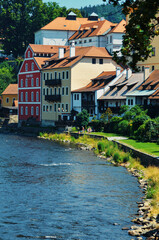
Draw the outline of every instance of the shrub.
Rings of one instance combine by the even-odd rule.
[[[133,118],[132,126],[132,130],[133,132],[137,130],[147,119],[151,119],[150,118],[148,115],[144,114],[139,114],[141,115],[135,116],[134,120]]]
[[[95,132],[103,132],[104,128],[104,123],[102,121],[98,120],[92,120],[90,124],[90,125]]]
[[[114,161],[118,163],[119,163],[121,159],[120,160],[120,156],[119,152],[115,152],[113,156]]]
[[[113,149],[112,148],[108,148],[106,152],[106,157],[111,157],[113,153]]]
[[[89,114],[86,109],[83,109],[82,112],[78,113],[76,117],[76,123],[77,127],[81,127],[80,128],[83,126],[86,128],[88,126],[89,120]]]
[[[71,136],[71,140],[70,140],[73,144],[75,142],[75,138]]]
[[[41,131],[39,134],[40,137],[43,137],[43,133]]]
[[[107,124],[107,128],[106,131],[109,132],[113,132],[117,133],[118,131],[118,123],[122,121],[122,118],[120,117],[114,116],[116,117],[111,117],[113,118],[109,121],[111,122]]]
[[[118,125],[119,133],[126,135],[128,135],[129,131],[128,130],[129,122],[126,120],[122,120],[121,123],[120,121]]]
[[[130,153],[125,153],[123,157],[123,162],[125,163],[129,161],[130,159]]]
[[[136,138],[141,141],[150,141],[158,138],[159,128],[158,130],[158,125],[155,120],[151,119],[149,119],[145,121],[144,124],[141,125],[135,133]]]
[[[99,152],[103,152],[105,149],[105,143],[103,142],[98,142],[97,147],[99,151]]]

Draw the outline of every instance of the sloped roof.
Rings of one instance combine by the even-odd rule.
[[[97,78],[92,79],[92,80],[89,84],[82,88],[72,91],[73,92],[94,92],[105,87],[109,83],[116,77],[116,73],[115,71],[112,71],[108,72],[103,72],[97,76]]]
[[[123,18],[123,20],[121,20],[121,22],[116,25],[116,26],[111,29],[109,33],[124,33],[126,29],[125,30],[126,22]]]
[[[115,83],[110,86],[109,85],[109,89],[104,93],[105,94],[98,99],[100,100],[113,100],[126,99],[126,95],[129,93],[130,93],[135,90],[140,86],[143,81],[143,73],[134,73],[134,75],[133,73],[129,79],[126,79],[126,75],[124,73],[121,78],[117,79],[119,80],[115,82]]]
[[[76,18],[76,20],[70,20],[64,17],[58,17],[52,21],[45,26],[40,29],[43,30],[67,30],[74,31],[78,30],[81,24],[83,24],[88,23],[93,21],[88,20],[88,18]]]
[[[29,45],[35,54],[36,53],[48,53],[53,54],[58,52],[58,50],[61,46],[53,45],[47,45],[33,44],[29,44]],[[62,46],[64,48],[68,48],[68,46]]]
[[[3,91],[2,95],[9,95],[13,94],[14,95],[18,94],[18,84],[9,84],[7,88]]]
[[[157,90],[159,87],[159,70],[157,69],[153,71],[149,76],[146,81],[144,81],[142,85],[137,89],[140,90]]]
[[[93,22],[86,24],[81,25],[80,29],[73,34],[69,39],[70,40],[81,38],[97,36],[102,35],[107,31],[113,26],[115,26],[117,25],[109,21],[105,20],[102,21],[99,21]]]
[[[152,94],[149,98],[151,100],[155,99],[159,99],[159,89],[158,89],[153,93]]]
[[[57,59],[54,55],[49,61],[50,61],[50,64],[51,65],[43,67],[46,69],[59,68],[70,67],[79,61],[81,58],[86,57],[91,57],[96,58],[94,57],[105,58],[112,58],[108,52],[104,47],[102,48],[92,46],[90,47],[75,47],[75,55],[74,57],[70,57],[70,48],[67,49],[64,55],[64,58],[60,59],[59,59],[57,54],[56,53]]]
[[[35,60],[39,67],[40,68],[42,68],[42,65],[44,65],[46,61],[50,59],[51,58],[43,57],[34,57]]]

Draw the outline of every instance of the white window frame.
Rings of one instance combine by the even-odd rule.
[[[36,86],[39,86],[39,78],[36,78]]]
[[[21,115],[23,115],[23,106],[21,106]]]
[[[25,101],[28,102],[28,92],[25,92]]]
[[[25,71],[28,71],[28,63],[26,63],[25,66]]]
[[[34,99],[34,92],[31,92],[31,100],[33,103]]]
[[[21,97],[21,102],[23,102],[23,93],[22,91],[20,95]]]
[[[36,102],[39,102],[39,92],[37,90],[36,95]]]
[[[31,67],[32,71],[34,71],[34,63],[33,61]]]
[[[34,114],[34,108],[35,107],[31,106],[31,116],[35,115]]]
[[[23,79],[21,79],[21,87],[23,87]]]
[[[34,84],[34,78],[31,78],[31,85],[33,88]]]
[[[28,107],[26,105],[25,112],[26,117],[28,114]]]
[[[36,116],[40,115],[39,114],[39,107],[37,105],[36,110]]]

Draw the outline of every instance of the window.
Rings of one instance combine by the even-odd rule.
[[[64,95],[64,87],[62,87],[62,95]]]
[[[50,105],[50,112],[52,112],[52,105]]]
[[[43,90],[43,96],[45,96],[45,87]]]
[[[66,104],[66,112],[68,112],[68,104]]]
[[[31,114],[33,117],[34,113],[34,109],[32,105],[31,110]]]
[[[62,72],[62,79],[65,79],[65,72]]]
[[[57,79],[57,72],[54,73],[55,79]]]
[[[21,102],[23,102],[23,92],[21,92]]]
[[[99,64],[103,64],[103,59],[99,59]]]
[[[23,115],[23,107],[21,105],[21,115]]]
[[[144,72],[144,66],[142,66],[142,72]]]
[[[38,103],[39,99],[39,92],[36,92],[36,100]]]
[[[36,86],[39,86],[39,78],[36,78]]]
[[[25,115],[28,115],[28,107],[26,107],[25,110]]]
[[[23,87],[23,79],[21,79],[21,87]]]
[[[45,112],[45,105],[43,105],[43,112]]]
[[[50,88],[50,95],[52,95],[52,88]]]
[[[131,105],[133,105],[133,99],[131,99]]]
[[[53,78],[52,77],[52,73],[50,73],[50,77],[51,81]]]
[[[59,87],[58,89],[58,95],[62,94],[61,93],[61,89]]]
[[[33,72],[34,69],[34,63],[32,63],[31,68]]]
[[[66,71],[66,79],[70,78],[69,77],[69,73],[70,72]]]
[[[76,94],[74,94],[74,100],[76,100]]]
[[[44,72],[43,77],[43,79],[46,80],[46,77]]]
[[[84,44],[85,43],[88,41],[84,40]]]
[[[28,79],[26,79],[25,82],[25,87],[28,87]]]
[[[30,51],[28,51],[28,58],[30,58]]]
[[[82,42],[82,40],[80,40],[79,43],[80,45]]]
[[[31,100],[33,103],[34,99],[34,94],[35,93],[31,92]]]
[[[54,112],[56,112],[57,111],[56,106],[56,104],[54,104]]]
[[[60,104],[58,104],[58,112],[60,112]]]
[[[25,66],[25,71],[28,71],[28,63],[26,63]]]
[[[47,104],[46,109],[47,113],[49,109]]]
[[[155,47],[153,47],[152,50],[152,56],[155,56]]]
[[[46,91],[46,95],[49,95],[49,89],[47,87]]]
[[[54,93],[56,96],[57,92],[57,89],[55,87],[54,89]]]
[[[47,73],[47,80],[49,80],[49,73]]]
[[[79,94],[77,94],[77,100],[79,100]]]
[[[112,43],[112,36],[110,36],[110,43]]]
[[[33,88],[34,84],[34,80],[35,79],[31,78],[31,85]]]
[[[130,99],[128,99],[128,105],[130,105]]]
[[[152,65],[152,71],[156,70],[155,69],[154,65],[153,67]]]
[[[66,95],[68,95],[68,87],[66,87]]]
[[[58,77],[59,75],[59,79],[61,79],[61,73],[59,71]]]
[[[92,42],[92,39],[89,39],[89,42]]]
[[[36,114],[38,117],[39,113],[39,107],[36,107]]]
[[[92,64],[96,64],[96,59],[94,58],[92,58]]]
[[[64,112],[64,104],[62,104],[62,112]]]
[[[25,95],[25,100],[27,103],[28,99],[28,92],[26,92]]]

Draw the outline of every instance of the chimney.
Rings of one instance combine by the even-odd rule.
[[[144,68],[144,80],[146,80],[149,76],[150,73],[149,68],[150,67],[146,66]]]
[[[132,74],[132,70],[129,68],[127,68],[126,71],[126,79],[128,80],[130,78]]]
[[[104,21],[106,19],[104,17],[100,17],[100,21]]]
[[[70,57],[74,57],[75,55],[75,46],[74,41],[71,42],[70,51]]]
[[[119,76],[121,72],[121,68],[120,67],[116,67],[116,77],[118,77]]]
[[[64,48],[59,48],[59,59],[62,58],[64,58]]]

